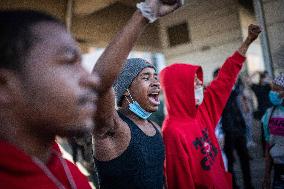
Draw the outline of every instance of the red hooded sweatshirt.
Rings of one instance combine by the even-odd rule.
[[[231,175],[225,171],[220,149],[215,134],[215,128],[232,89],[245,58],[236,51],[232,56],[228,58],[220,70],[216,79],[211,82],[204,92],[204,99],[201,105],[196,108],[194,93],[194,78],[196,73],[199,79],[203,81],[203,75],[201,67],[187,64],[174,64],[167,67],[161,72],[160,77],[161,83],[165,96],[165,102],[168,114],[163,124],[162,132],[166,149],[165,174],[167,181],[168,189],[203,189],[207,188],[216,189],[227,189],[232,188]]]
[[[4,141],[0,141],[0,188],[3,189],[58,189],[48,176],[44,173],[42,169],[38,167],[26,153],[12,145],[7,143]],[[52,155],[47,165],[49,169],[58,180],[63,184],[66,189],[71,189],[66,175],[63,167],[59,159],[56,155]],[[74,164],[66,160],[68,166],[74,181],[78,189],[91,189],[87,179],[79,170]],[[56,145],[54,145],[53,149],[60,153],[59,147]]]

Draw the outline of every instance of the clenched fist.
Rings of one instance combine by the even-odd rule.
[[[145,0],[145,3],[151,8],[153,12],[157,17],[161,17],[166,15],[172,12],[178,8],[183,4],[183,0],[177,0],[168,4],[163,2],[162,0]],[[174,4],[171,4],[172,3]]]
[[[249,42],[252,42],[257,39],[258,36],[261,32],[261,30],[259,26],[257,25],[250,24],[248,28],[248,34],[247,38],[251,41]]]

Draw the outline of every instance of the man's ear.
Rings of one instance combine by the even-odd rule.
[[[7,104],[5,105],[13,103],[15,95],[15,91],[14,91],[17,81],[15,73],[12,72],[12,71],[5,69],[0,69],[0,104],[2,105]]]

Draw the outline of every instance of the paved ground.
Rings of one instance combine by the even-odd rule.
[[[260,157],[255,157],[253,156],[252,155],[253,159],[250,166],[251,167],[251,171],[252,183],[255,189],[260,189],[261,187],[262,180],[264,171],[264,159]],[[243,188],[243,182],[242,175],[240,167],[239,162],[236,162],[235,166],[234,166],[237,179],[237,182],[241,189]]]

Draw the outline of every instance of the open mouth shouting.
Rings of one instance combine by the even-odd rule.
[[[149,95],[148,93],[148,98],[151,103],[156,106],[158,106],[160,103],[159,96],[160,90],[152,90],[154,91],[150,91]]]

